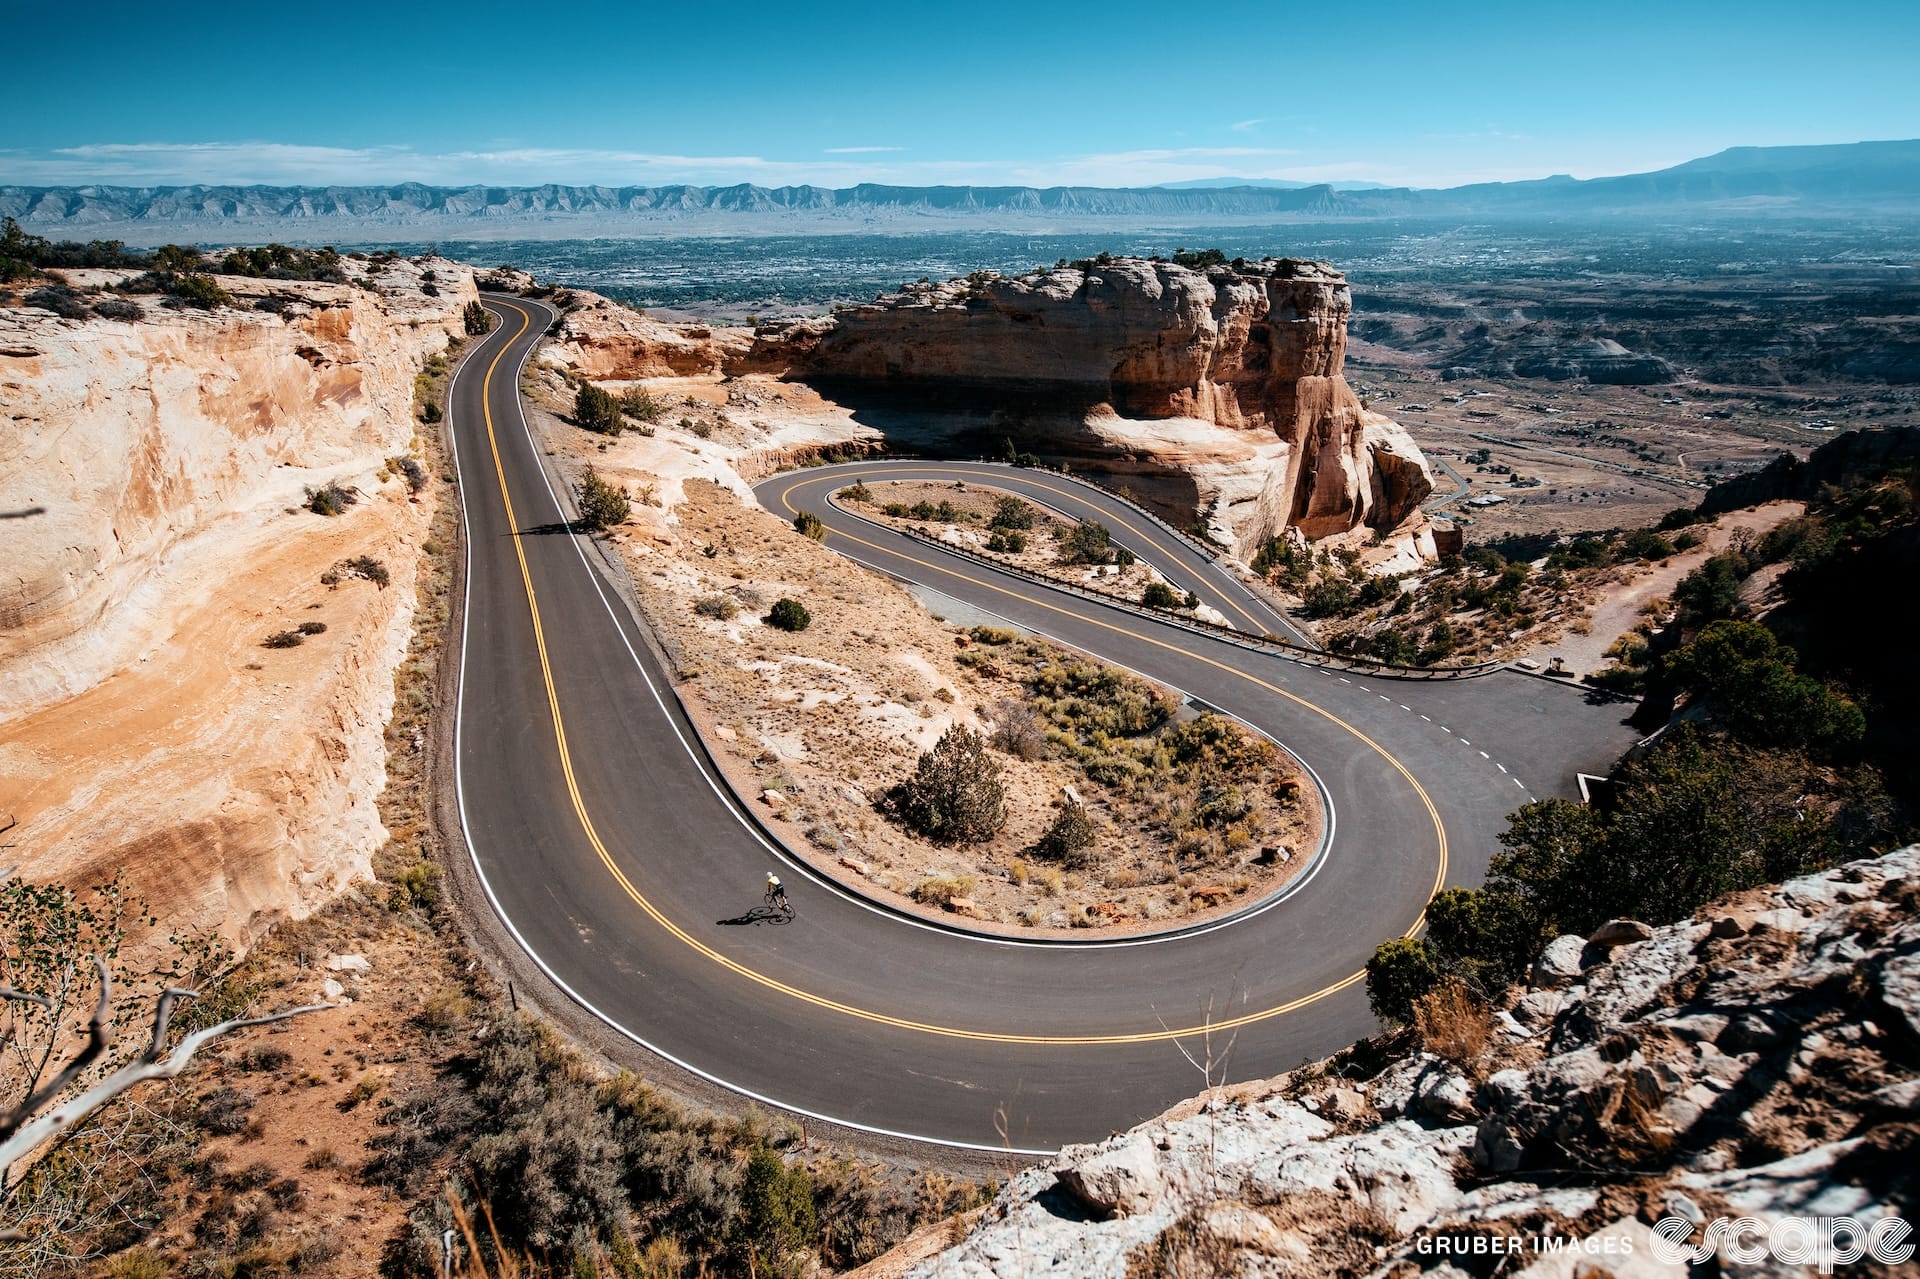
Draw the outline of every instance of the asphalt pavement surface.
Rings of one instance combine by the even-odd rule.
[[[812,510],[829,524],[826,545],[859,562],[1127,667],[1237,716],[1286,746],[1313,774],[1332,813],[1331,837],[1296,886],[1223,922],[1143,939],[1028,941],[986,937],[895,913],[819,877],[782,851],[719,776],[635,616],[596,567],[520,410],[518,372],[554,313],[536,301],[487,297],[500,322],[463,363],[448,398],[467,554],[455,744],[455,779],[465,842],[493,909],[527,954],[570,997],[617,1032],[701,1077],[772,1106],[881,1134],[987,1149],[1041,1152],[1131,1126],[1205,1086],[1189,1056],[1226,1058],[1213,1083],[1277,1074],[1374,1032],[1360,973],[1375,944],[1414,928],[1437,885],[1478,883],[1508,812],[1533,797],[1577,794],[1576,773],[1603,773],[1633,738],[1622,707],[1517,671],[1448,682],[1415,682],[1329,669],[1241,646],[1024,580],[858,518],[827,499],[855,479],[954,479],[1002,488],[1108,524],[1117,540],[1247,631],[1290,635],[1288,623],[1204,549],[1098,489],[1064,476],[960,462],[878,462],[777,474],[755,490],[770,511]],[[791,923],[766,918],[760,890],[769,869],[782,875],[796,909]]]

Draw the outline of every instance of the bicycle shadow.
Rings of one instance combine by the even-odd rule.
[[[746,926],[764,924],[784,925],[792,923],[792,913],[781,911],[771,906],[763,905],[752,908],[742,916],[715,921],[720,926]]]

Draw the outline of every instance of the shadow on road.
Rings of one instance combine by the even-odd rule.
[[[755,907],[744,914],[734,918],[715,921],[719,926],[742,926],[764,924],[786,925],[792,922],[792,915],[769,906],[762,905]]]
[[[536,536],[566,534],[572,534],[585,531],[574,523],[562,522],[551,522],[545,524],[519,529],[516,536]]]

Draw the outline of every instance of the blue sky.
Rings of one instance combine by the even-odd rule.
[[[538,183],[986,183],[1135,185],[1223,175],[1439,185],[1570,172],[1583,177],[1656,168],[1731,146],[1920,137],[1920,5],[1692,1],[1451,5],[1430,3],[1092,4],[997,3],[673,4],[145,4],[11,5],[0,182]]]

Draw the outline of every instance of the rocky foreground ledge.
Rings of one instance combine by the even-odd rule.
[[[964,1241],[912,1271],[918,1276],[1269,1275],[1682,1275],[1689,1271],[1653,1245],[1653,1224],[1675,1217],[1701,1228],[1717,1218],[1755,1217],[1766,1232],[1786,1218],[1853,1216],[1869,1227],[1920,1199],[1920,846],[1735,898],[1685,923],[1657,929],[1618,920],[1589,939],[1562,938],[1547,949],[1528,989],[1495,1013],[1481,1043],[1468,1021],[1366,1077],[1359,1050],[1276,1079],[1214,1092],[1101,1144],[1075,1147],[1012,1180]],[[1911,1273],[1912,1260],[1887,1266],[1868,1259],[1840,1273]],[[1815,1273],[1778,1257],[1745,1273]]]

